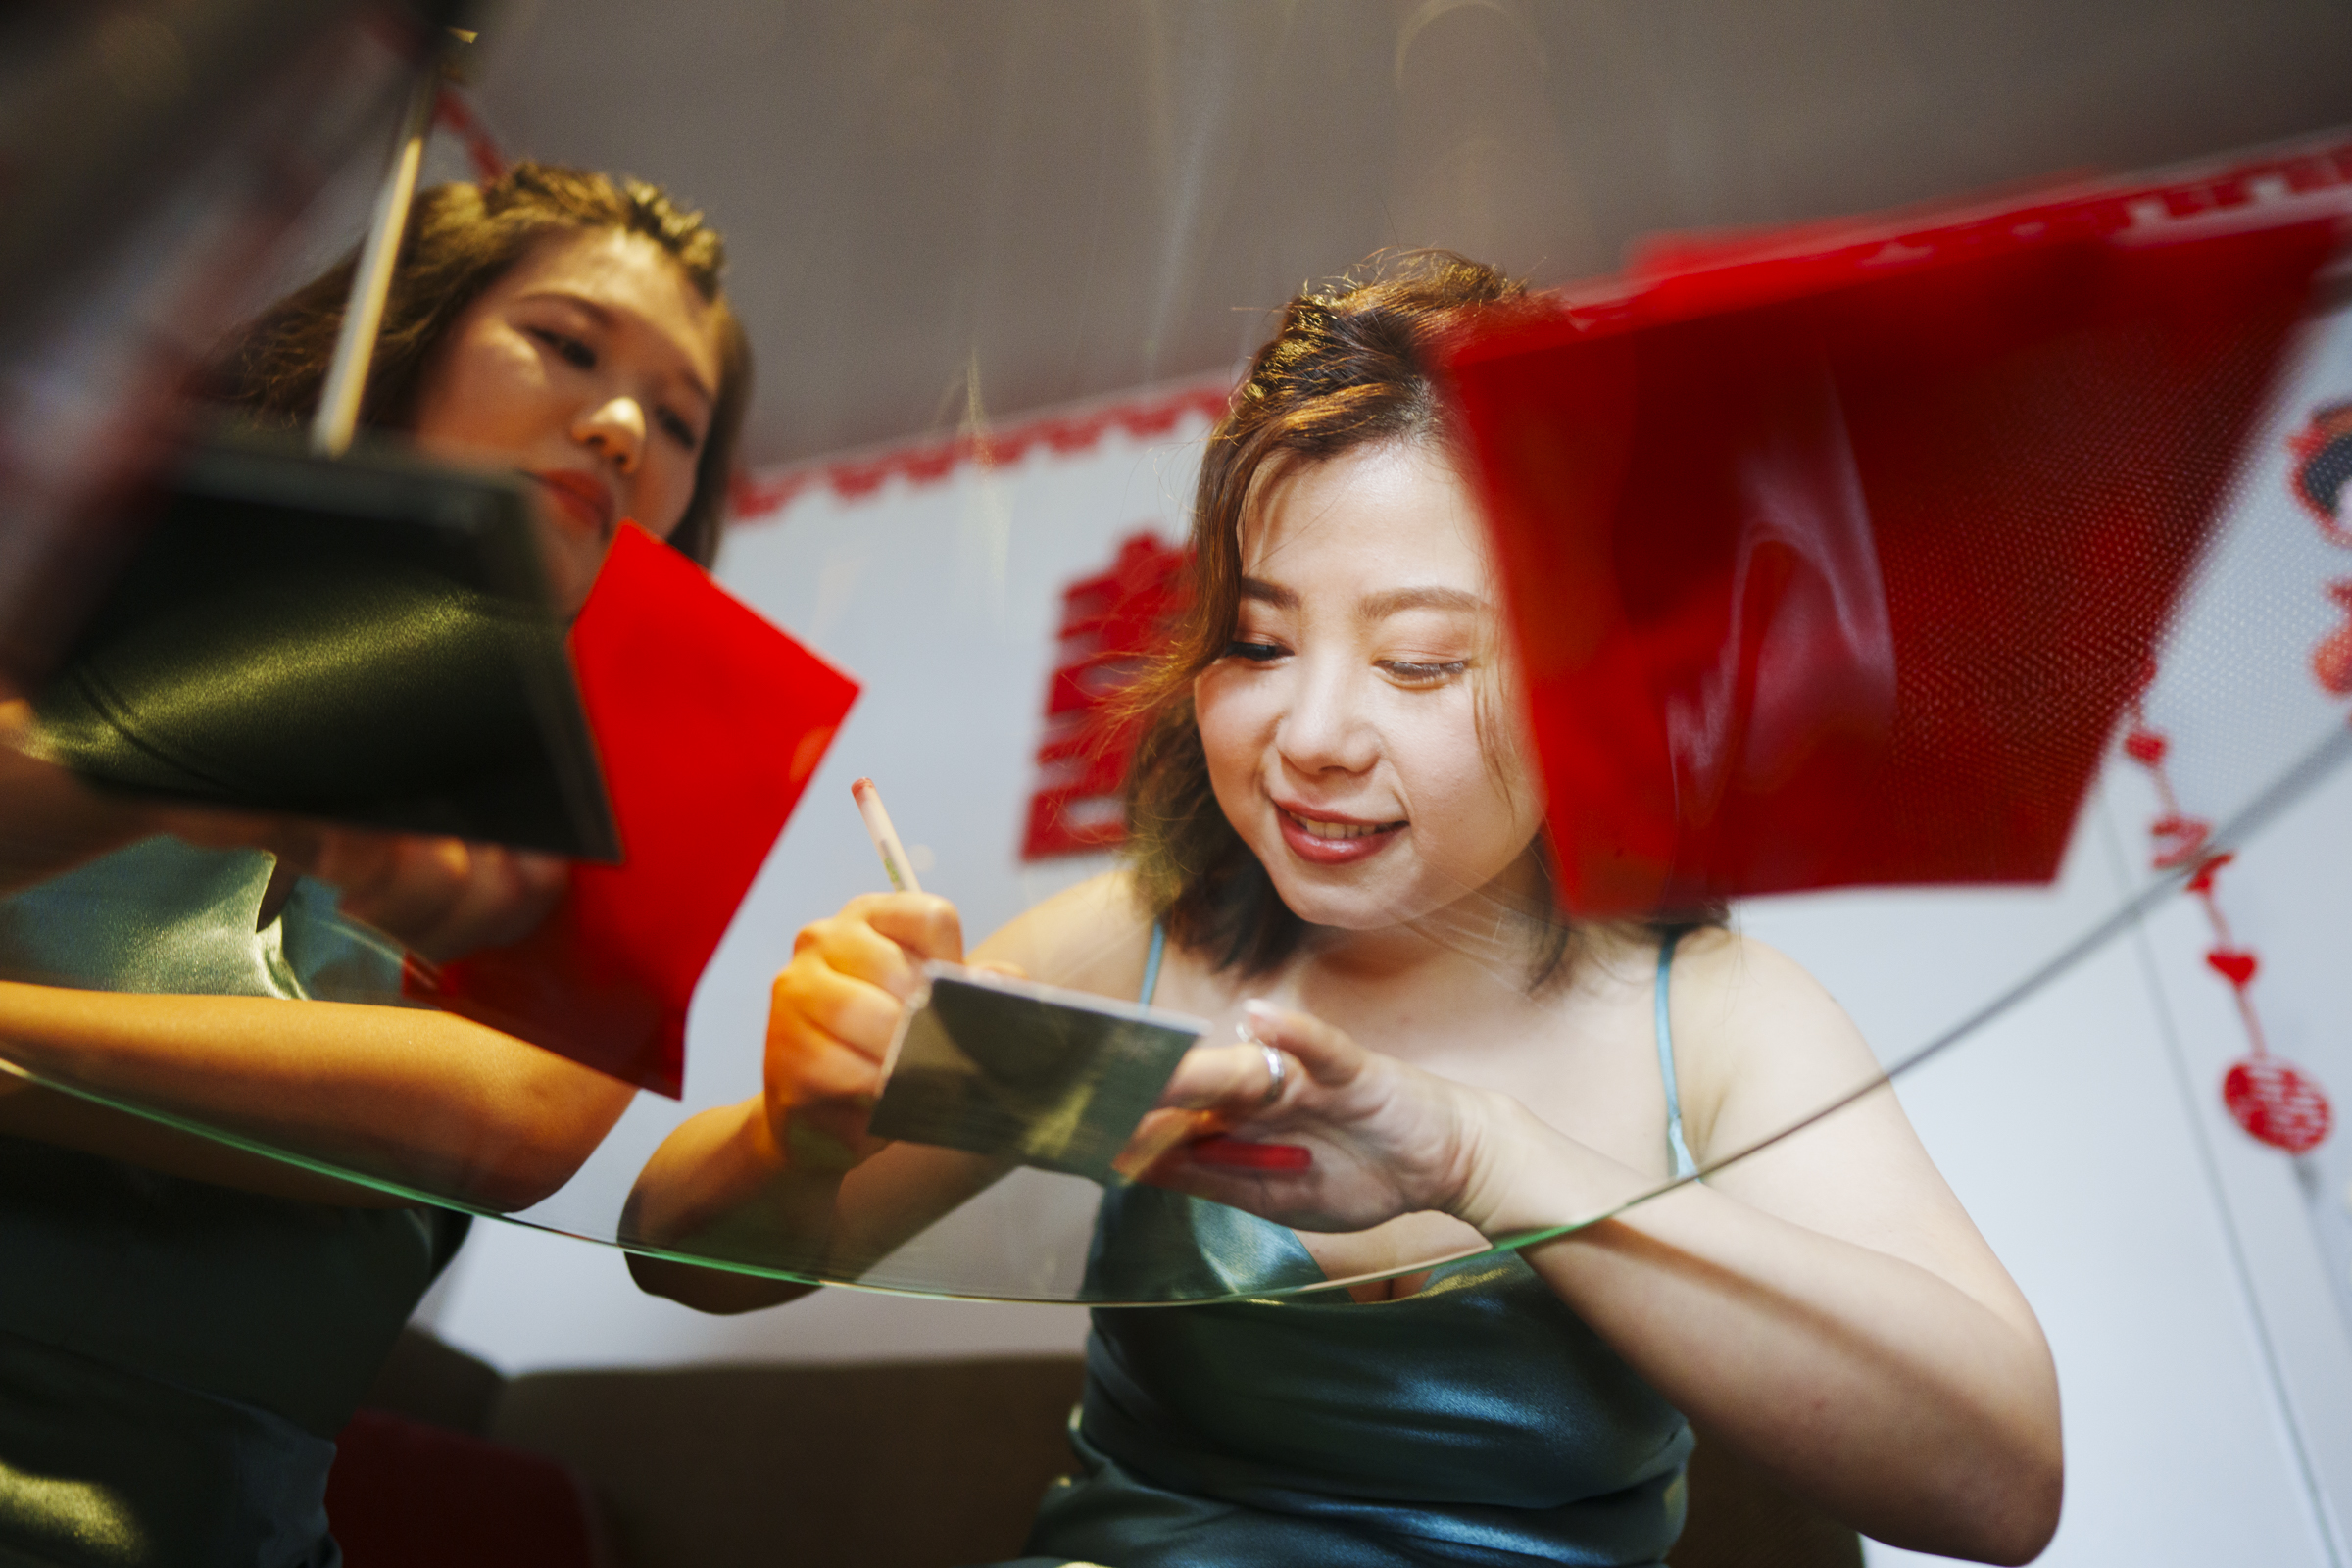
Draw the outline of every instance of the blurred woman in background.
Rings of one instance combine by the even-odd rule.
[[[61,825],[55,855],[12,845],[20,891],[0,904],[0,1049],[28,1070],[490,1210],[528,1207],[568,1180],[628,1103],[629,1087],[522,1042],[441,1011],[399,1005],[401,955],[343,919],[358,916],[434,957],[522,934],[562,889],[561,862],[490,847],[130,808],[92,797],[70,779],[27,774]],[[0,1559],[34,1562],[331,1564],[339,1558],[320,1506],[333,1442],[466,1219],[8,1077],[0,1102]],[[721,239],[652,185],[527,164],[490,183],[444,185],[419,194],[393,286],[362,418],[431,458],[529,479],[549,575],[565,613],[577,612],[621,520],[633,519],[706,565],[715,552],[732,452],[750,391],[748,350],[720,288]],[[261,424],[299,424],[317,401],[350,286],[348,261],[270,310],[221,360],[207,391]],[[329,981],[336,995],[381,995],[386,1005],[311,1000]]]

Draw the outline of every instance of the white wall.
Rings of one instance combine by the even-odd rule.
[[[2177,902],[1987,1027],[1901,1078],[1900,1096],[1938,1162],[2041,1315],[2057,1356],[2066,1402],[2069,1498],[2051,1565],[2345,1565],[2326,1510],[2352,1511],[2352,1343],[2335,1290],[2349,1254],[2336,1237],[2347,1136],[2298,1165],[2246,1140],[2219,1108],[2220,1065],[2244,1048],[2227,991],[2203,968],[2194,909]],[[766,982],[798,923],[879,882],[847,798],[852,776],[876,776],[930,886],[959,900],[975,936],[1087,868],[1023,869],[1016,857],[1061,585],[1106,564],[1114,540],[1149,518],[1174,537],[1201,428],[1196,418],[1158,446],[1115,434],[1079,458],[1047,457],[850,503],[820,492],[732,538],[721,575],[738,594],[864,678],[868,687],[714,963],[694,1010],[684,1106],[642,1099],[584,1176],[532,1217],[606,1235],[637,1165],[683,1112],[754,1091]],[[1084,1320],[1076,1308],[930,1301],[831,1291],[792,1307],[736,1319],[710,1319],[636,1294],[612,1251],[514,1226],[482,1225],[432,1309],[442,1332],[510,1368],[940,1355],[1075,1348]],[[1901,1059],[2086,928],[2143,880],[2147,781],[2122,765],[2104,779],[2058,884],[2047,890],[1829,894],[1752,902],[1740,923],[1809,964],[1892,1063]],[[2331,563],[2280,496],[2279,431],[2328,384],[2352,387],[2352,354],[2341,342],[2315,361],[2248,476],[2246,515],[2211,573],[2150,710],[2177,733],[2182,788],[2220,814],[2339,713],[2311,692],[2299,662],[2332,612],[2310,602]],[[2342,1037],[2352,977],[2341,956],[2352,787],[2343,775],[2257,843],[2224,881],[2232,913],[2268,964],[2259,990],[2278,1047],[2352,1094],[2352,1053]],[[1914,1559],[1874,1547],[1880,1566]]]

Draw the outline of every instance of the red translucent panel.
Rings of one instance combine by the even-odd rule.
[[[1453,368],[1519,644],[1564,899],[1592,916],[1690,908],[1716,898],[1838,885],[2047,881],[2055,872],[2082,796],[2214,522],[2232,466],[2337,235],[2331,220],[2133,231],[2119,197],[1896,234],[1809,236],[1801,255],[1754,244],[1696,253],[1559,315],[1524,319],[1464,347]]]
[[[854,681],[732,598],[684,558],[631,526],[624,527],[571,634],[571,654],[625,853],[621,865],[574,864],[565,903],[531,938],[427,971],[412,963],[409,986],[434,1003],[649,1089],[676,1098],[682,1088],[685,1016],[694,987],[858,691]]]

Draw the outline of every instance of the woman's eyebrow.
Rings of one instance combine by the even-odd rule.
[[[1239,585],[1239,598],[1263,603],[1278,609],[1295,609],[1298,602],[1298,596],[1294,589],[1245,575]]]
[[[1359,602],[1358,612],[1366,620],[1377,620],[1408,610],[1427,609],[1482,613],[1489,610],[1488,602],[1479,595],[1465,590],[1432,586],[1395,589],[1369,595]]]

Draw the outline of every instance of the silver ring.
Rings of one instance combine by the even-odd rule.
[[[1282,1053],[1273,1046],[1260,1041],[1259,1048],[1264,1054],[1269,1074],[1269,1083],[1261,1102],[1261,1105],[1271,1105],[1279,1099],[1285,1086],[1287,1070],[1286,1060]]]
[[[1236,1035],[1242,1042],[1257,1046],[1264,1055],[1269,1075],[1269,1084],[1261,1100],[1261,1106],[1270,1105],[1280,1097],[1287,1079],[1287,1060],[1278,1049],[1263,1041],[1252,1032],[1246,1020],[1235,1025]]]

